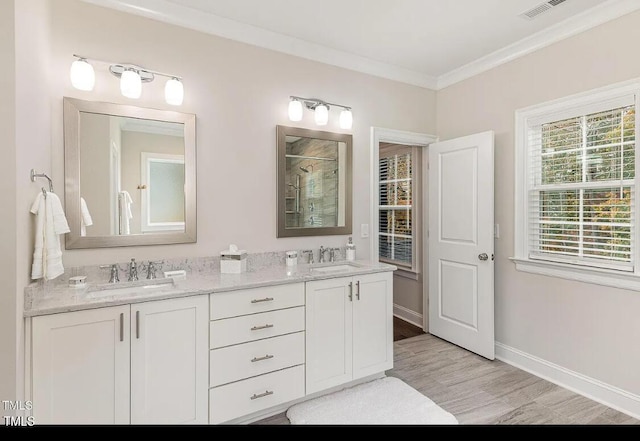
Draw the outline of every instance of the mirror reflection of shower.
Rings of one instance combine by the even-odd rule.
[[[294,184],[290,182],[286,185],[293,188],[295,192],[294,201],[294,210],[291,214],[299,214],[300,212],[300,194],[301,188],[300,183],[301,175],[296,173],[295,178],[296,183]]]
[[[340,159],[344,160],[347,145],[331,140],[326,140],[315,138],[286,137],[286,149],[285,183],[286,187],[285,200],[286,228],[330,227],[339,225],[344,222],[343,213],[339,197],[344,194],[344,185],[339,183]]]
[[[310,164],[305,167],[303,166],[298,167],[301,168],[299,169],[306,173],[312,173],[313,171],[313,164]],[[310,171],[309,172],[309,167],[312,170]]]

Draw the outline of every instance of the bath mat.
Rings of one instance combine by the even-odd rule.
[[[293,405],[287,410],[286,415],[292,424],[299,425],[303,424],[320,425],[398,425],[402,424],[421,425],[429,424],[433,425],[458,424],[457,419],[450,413],[441,408],[431,400],[399,379],[392,377],[386,377]]]

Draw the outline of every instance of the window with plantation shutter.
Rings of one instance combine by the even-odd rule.
[[[381,260],[393,263],[404,267],[413,268],[415,251],[415,233],[414,229],[415,201],[414,197],[416,190],[414,174],[419,163],[417,159],[418,151],[416,147],[392,145],[380,149],[379,170],[380,199],[379,204],[379,256]]]
[[[527,260],[595,270],[632,273],[638,272],[637,264],[636,141],[637,121],[636,108],[637,92],[628,86],[618,90],[611,90],[607,93],[594,93],[593,98],[586,95],[517,112],[517,174],[517,185],[521,191],[516,208],[525,212],[517,213],[516,238],[516,260]]]

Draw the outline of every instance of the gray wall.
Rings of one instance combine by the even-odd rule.
[[[14,1],[1,1],[0,6],[0,57],[3,61],[4,67],[0,71],[0,145],[2,156],[0,163],[0,205],[5,213],[0,230],[0,380],[0,400],[16,399],[17,373],[17,333],[19,328],[17,320],[18,315],[17,300],[17,245],[16,236],[18,216],[14,213],[17,199],[16,184],[16,139],[15,60]],[[20,266],[25,266],[27,262],[21,262]],[[6,412],[0,412],[0,415],[6,415]]]
[[[360,224],[369,222],[369,129],[374,126],[426,133],[435,133],[435,92],[291,56],[96,6],[75,0],[48,0],[52,5],[51,65],[46,70],[50,78],[51,118],[57,124],[50,141],[54,175],[61,180],[64,173],[62,132],[56,129],[62,122],[62,97],[66,96],[193,113],[197,115],[197,186],[198,243],[194,244],[64,251],[64,265],[106,264],[135,256],[139,260],[157,259],[167,256],[201,256],[214,254],[234,243],[250,252],[344,246],[347,236],[276,238],[276,125],[292,125],[287,116],[289,95],[314,96],[352,106],[354,110],[353,149],[354,231],[359,231]],[[164,81],[157,80],[144,86],[141,99],[134,101],[121,97],[118,81],[102,67],[96,68],[96,88],[91,94],[73,89],[68,78],[73,53],[91,54],[96,58],[132,62],[161,71],[175,73],[184,77],[185,95],[184,105],[177,109],[164,103]],[[354,234],[359,258],[369,258],[369,241]],[[297,126],[317,130],[312,112],[306,111],[303,119]],[[330,122],[323,130],[341,132],[338,125],[339,112],[330,111]]]
[[[42,186],[47,186],[46,181],[40,180],[33,184],[28,177],[32,168],[53,176],[57,195],[64,199],[64,180],[62,174],[56,174],[51,162],[51,137],[62,137],[62,119],[54,129],[51,123],[52,93],[50,71],[51,49],[50,2],[38,0],[5,0],[0,7],[1,38],[0,49],[8,62],[0,75],[2,79],[2,108],[10,113],[8,106],[14,105],[14,130],[3,125],[11,123],[12,118],[3,119],[2,136],[7,136],[7,144],[3,143],[3,159],[0,166],[0,174],[9,186],[1,188],[4,193],[14,193],[16,199],[9,197],[7,202],[14,205],[3,206],[7,219],[3,222],[2,232],[7,231],[12,237],[8,240],[13,243],[2,249],[2,259],[8,262],[7,266],[2,265],[2,278],[7,280],[2,286],[0,317],[0,346],[0,390],[8,394],[0,399],[24,398],[24,328],[23,323],[24,287],[29,284],[34,242],[34,217],[29,211],[33,201]],[[6,72],[12,70],[15,74],[15,84],[11,85],[13,74]],[[15,133],[15,140],[11,143],[11,133]],[[14,19],[14,27],[9,23]]]
[[[501,236],[496,242],[495,287],[495,308],[496,340],[524,352],[636,394],[640,394],[640,352],[638,344],[640,336],[640,293],[516,271],[509,257],[514,255],[514,113],[517,109],[640,76],[640,61],[637,44],[640,39],[640,11],[625,16],[444,89],[438,92],[438,136],[443,140],[488,130],[495,130],[495,221],[500,224]]]

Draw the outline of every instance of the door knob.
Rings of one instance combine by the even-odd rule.
[[[489,257],[488,256],[486,253],[482,253],[478,255],[479,260],[483,261],[487,261]]]

